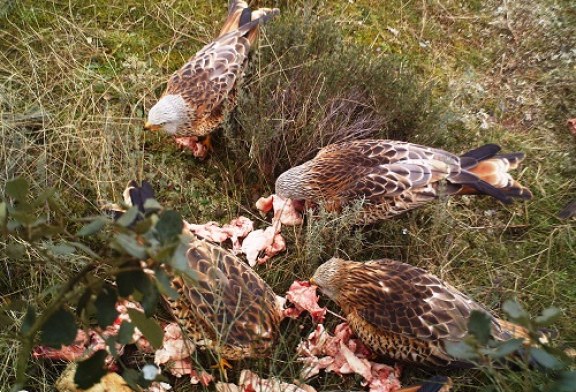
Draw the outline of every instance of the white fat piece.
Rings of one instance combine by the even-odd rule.
[[[174,95],[172,94],[163,96],[150,110],[148,116],[148,123],[162,126],[166,133],[173,135],[176,134],[181,127],[188,121],[188,108],[184,100],[181,95]]]

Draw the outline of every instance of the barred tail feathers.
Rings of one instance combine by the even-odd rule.
[[[272,17],[280,13],[277,8],[262,8],[252,11],[244,0],[230,0],[228,16],[220,33],[219,36],[220,37],[245,25],[248,29],[247,37],[252,45],[256,40],[258,35],[258,26]],[[249,23],[257,21],[257,23]]]
[[[486,145],[471,151],[461,156],[461,161],[463,173],[468,173],[475,177],[478,181],[466,181],[460,182],[463,186],[457,194],[487,194],[492,196],[505,203],[510,203],[512,198],[529,199],[533,196],[529,189],[523,186],[510,175],[509,171],[517,168],[526,155],[519,153],[497,154],[501,147],[494,145]]]

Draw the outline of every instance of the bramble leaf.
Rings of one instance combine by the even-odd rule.
[[[95,304],[97,310],[96,317],[98,324],[101,328],[105,328],[110,325],[114,323],[119,314],[116,308],[116,304],[118,297],[116,289],[112,286],[108,285],[102,286],[102,288],[96,299]]]
[[[167,210],[162,212],[159,216],[159,220],[155,226],[159,241],[164,244],[177,239],[178,236],[182,233],[183,223],[182,219],[179,213],[175,211],[171,210]]]
[[[559,319],[562,314],[561,310],[557,308],[553,307],[551,307],[543,310],[541,315],[535,318],[534,322],[540,326],[547,326]]]
[[[128,344],[132,343],[132,339],[134,332],[135,328],[133,324],[125,320],[124,320],[120,326],[118,334],[118,342],[122,344]]]
[[[154,348],[158,349],[162,346],[163,336],[163,331],[156,321],[150,318],[148,318],[141,312],[137,310],[132,308],[128,308],[128,313],[130,318],[132,322],[143,334],[148,340]]]
[[[44,324],[41,329],[40,342],[44,345],[56,348],[59,348],[63,345],[69,345],[74,342],[77,334],[77,329],[74,316],[68,311],[62,308],[51,315]]]
[[[485,345],[487,344],[491,335],[491,316],[484,312],[475,310],[471,312],[471,314],[468,323],[468,329],[470,333],[475,337],[480,344]]]
[[[115,235],[113,240],[113,244],[118,246],[117,250],[122,250],[128,254],[138,259],[143,260],[147,259],[148,255],[145,247],[138,243],[135,238],[129,235],[123,233],[119,233]]]
[[[119,226],[127,227],[131,225],[135,220],[137,217],[139,213],[139,211],[138,207],[134,206],[123,213],[121,217],[116,220],[116,224],[121,225]]]
[[[112,222],[108,219],[103,217],[97,217],[91,222],[82,227],[77,233],[77,236],[88,236],[97,233],[109,223]]]
[[[108,372],[105,368],[105,360],[108,354],[107,351],[102,349],[97,351],[88,359],[79,362],[74,377],[74,382],[80,389],[87,389],[98,383],[103,376]]]

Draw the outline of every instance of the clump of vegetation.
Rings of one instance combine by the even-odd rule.
[[[497,389],[502,391],[517,390],[519,384],[530,390],[536,385],[538,390],[567,392],[576,391],[576,372],[572,368],[574,355],[570,351],[566,352],[553,345],[543,331],[562,315],[558,308],[546,308],[538,317],[531,317],[516,301],[508,300],[503,305],[503,310],[510,320],[527,329],[528,335],[527,339],[518,338],[505,341],[495,341],[491,335],[491,320],[486,314],[478,311],[472,311],[468,324],[469,335],[461,342],[454,343],[448,342],[446,347],[448,352],[455,357],[473,362],[486,374]],[[529,373],[534,377],[523,377]]]
[[[162,207],[150,198],[144,207],[152,214],[145,218],[137,206],[131,207],[116,222],[102,216],[77,222],[63,218],[63,209],[54,189],[47,189],[39,195],[29,195],[29,183],[21,178],[6,183],[6,194],[12,202],[0,202],[0,229],[6,252],[14,263],[28,257],[31,268],[41,268],[51,265],[62,266],[61,259],[76,259],[79,265],[64,269],[65,279],[43,298],[30,298],[26,301],[14,295],[8,295],[3,298],[1,319],[8,327],[6,334],[20,343],[15,368],[15,374],[7,379],[15,391],[23,389],[29,378],[28,365],[34,346],[41,345],[58,349],[75,341],[78,330],[96,326],[103,330],[114,323],[119,314],[115,303],[122,298],[137,300],[144,310],[128,309],[131,321],[122,321],[119,334],[105,338],[107,349],[122,368],[123,377],[131,387],[138,389],[138,385],[146,387],[151,383],[135,370],[127,367],[117,351],[115,345],[130,343],[135,327],[140,330],[156,350],[162,346],[163,331],[154,318],[161,295],[178,296],[170,285],[165,266],[180,272],[186,282],[195,282],[196,274],[188,269],[185,253],[189,239],[182,235],[182,219],[178,213],[168,210],[155,214]],[[79,364],[74,381],[82,390],[91,387],[106,373],[105,363],[108,353],[101,348]],[[141,262],[154,273],[145,274]],[[84,222],[79,231],[74,227]]]
[[[228,132],[229,143],[241,144],[262,175],[270,182],[280,173],[313,157],[320,148],[332,143],[371,137],[407,140],[424,125],[438,130],[442,129],[438,106],[433,105],[430,96],[430,88],[398,55],[373,53],[360,46],[346,41],[341,30],[334,27],[337,20],[330,18],[318,19],[305,8],[270,24],[266,31],[267,43],[255,56],[251,71],[241,92],[236,117],[241,133],[236,128]]]

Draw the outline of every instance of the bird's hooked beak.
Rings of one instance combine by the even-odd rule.
[[[311,278],[309,281],[311,285],[313,285],[318,286],[315,281],[314,278]]]
[[[157,131],[161,129],[162,127],[162,126],[154,124],[148,123],[150,122],[146,122],[143,128],[144,130],[153,131]]]

